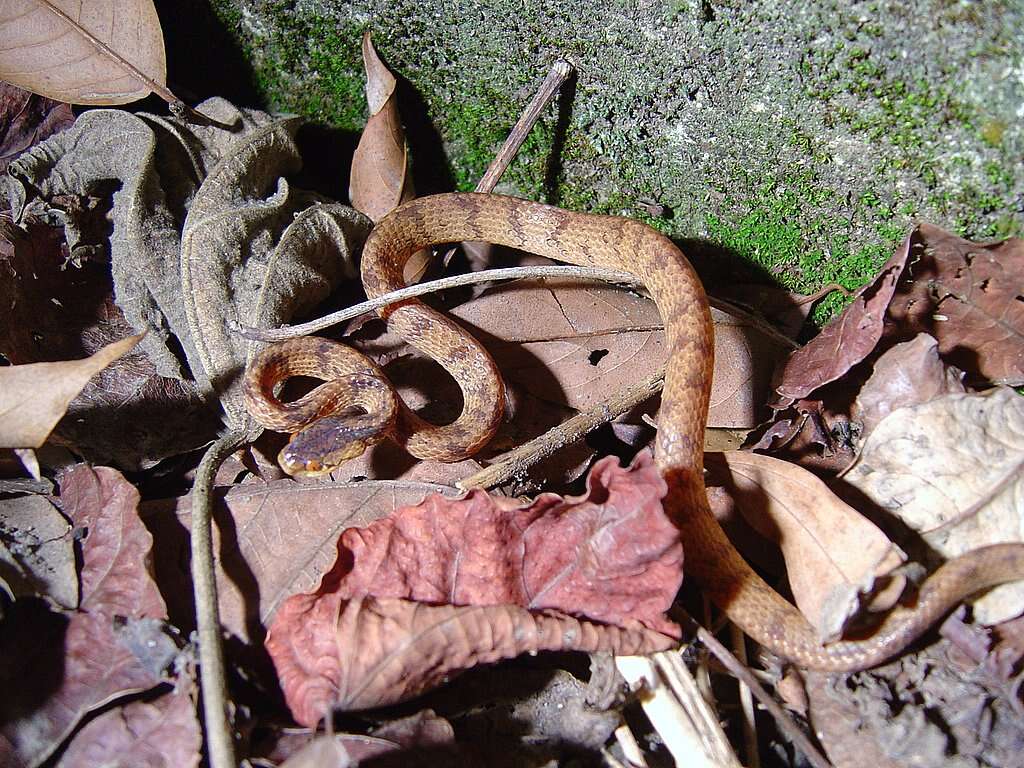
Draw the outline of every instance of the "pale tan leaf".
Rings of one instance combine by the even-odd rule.
[[[778,543],[785,559],[789,581],[797,604],[825,641],[838,637],[847,621],[859,607],[860,595],[876,588],[876,580],[887,576],[906,559],[904,554],[873,524],[834,495],[818,477],[800,466],[759,454],[737,451],[707,456],[714,484],[723,486],[748,523],[762,535]],[[899,594],[904,586],[903,577],[895,577],[885,588],[886,599]]]
[[[845,475],[845,480],[919,533],[936,553],[947,559],[987,544],[1024,541],[1024,399],[1009,388],[999,387],[984,393],[948,394],[918,405],[896,409],[880,422],[865,442],[860,456]],[[1024,608],[1024,581],[997,587],[974,603],[976,617],[986,625],[1017,616]]]
[[[50,98],[75,104],[110,105],[127,103],[147,96],[153,90],[118,60],[118,55],[160,86],[166,83],[166,64],[162,29],[152,0],[5,0],[0,6],[0,78]],[[102,51],[89,37],[94,37],[114,52],[116,57]]]
[[[137,335],[112,343],[86,359],[51,363],[38,363],[0,368],[0,447],[20,448],[41,446],[64,413],[71,401],[94,375],[135,346],[143,336]]]

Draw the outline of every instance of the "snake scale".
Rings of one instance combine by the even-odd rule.
[[[379,222],[364,245],[362,276],[367,295],[373,298],[404,286],[403,267],[412,253],[430,245],[461,241],[484,241],[520,249],[568,263],[629,271],[645,285],[664,319],[668,358],[654,458],[668,485],[664,508],[678,526],[686,551],[686,571],[744,632],[775,653],[805,667],[828,671],[851,671],[875,666],[898,653],[965,597],[981,589],[1024,577],[1024,544],[998,544],[979,549],[944,564],[919,587],[914,606],[891,611],[869,638],[822,645],[806,619],[752,570],[727,539],[709,509],[703,478],[703,444],[713,366],[713,326],[704,289],[688,260],[669,239],[644,224],[624,218],[577,213],[514,198],[470,193],[438,195],[409,201]],[[441,427],[419,420],[391,391],[377,365],[352,349],[324,339],[300,338],[268,347],[247,371],[245,385],[247,408],[267,428],[297,433],[279,459],[290,474],[322,474],[389,432],[418,458],[454,461],[472,455],[492,437],[502,417],[505,391],[494,361],[478,342],[447,317],[413,298],[380,310],[390,329],[443,366],[460,385],[464,401],[462,414],[452,423]],[[294,403],[281,403],[275,394],[278,383],[293,375],[314,376],[328,382]]]

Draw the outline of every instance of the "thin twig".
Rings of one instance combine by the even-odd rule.
[[[664,369],[643,383],[624,388],[599,405],[578,414],[540,436],[503,455],[486,468],[456,482],[456,486],[463,489],[494,487],[514,477],[523,475],[529,467],[566,445],[571,444],[599,426],[615,418],[660,391],[664,382]]]
[[[220,438],[209,447],[199,464],[191,495],[191,522],[190,533],[192,574],[199,644],[200,673],[207,751],[211,768],[236,768],[237,764],[228,716],[228,702],[225,667],[220,624],[212,538],[212,512],[211,493],[216,472],[225,459],[244,442],[244,432],[232,431]]]
[[[516,155],[541,114],[567,79],[572,75],[574,68],[568,61],[560,60],[554,64],[537,92],[522,114],[476,186],[474,191],[481,193],[491,193]],[[447,267],[455,252],[454,246],[443,257],[442,264]]]
[[[753,699],[751,689],[740,679],[739,684],[740,703],[743,716],[742,729],[746,759],[748,768],[760,768],[760,755],[758,747],[757,728]],[[746,652],[745,635],[736,624],[730,624],[730,638],[734,648],[737,660],[745,669],[749,666]]]
[[[698,623],[682,609],[675,607],[669,612],[672,618],[697,636],[726,669],[747,686],[762,705],[775,720],[780,729],[803,754],[814,768],[834,768],[831,764],[818,750],[803,731],[797,725],[790,716],[763,687],[751,670],[737,660],[733,654],[710,632]]]
[[[302,324],[284,326],[274,329],[243,327],[238,330],[243,337],[254,340],[267,341],[278,341],[308,335],[370,311],[414,297],[455,287],[492,281],[550,277],[587,279],[635,285],[639,284],[637,278],[628,273],[612,270],[583,267],[557,265],[553,266],[532,266],[497,269],[452,276],[395,290],[381,296]]]

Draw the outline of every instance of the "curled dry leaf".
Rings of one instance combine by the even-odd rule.
[[[366,88],[369,116],[353,156],[349,192],[353,207],[377,222],[402,202],[414,197],[406,161],[406,144],[395,93],[397,83],[394,77],[381,60],[374,49],[369,30],[362,37],[362,54],[367,77]]]
[[[1024,240],[1015,238],[996,244],[978,244],[958,237],[936,226],[923,224],[917,230],[925,249],[901,280],[889,310],[893,326],[889,331],[902,339],[922,331],[937,338],[939,351],[945,360],[967,372],[972,378],[1015,386],[1024,384],[1024,303],[1021,299],[1021,275],[1024,271]]]
[[[198,109],[217,123],[236,125],[235,132],[154,115],[107,110],[88,111],[68,130],[45,141],[13,163],[0,185],[18,219],[31,210],[63,222],[72,256],[87,245],[82,239],[90,224],[81,205],[69,207],[63,201],[86,199],[100,191],[117,189],[102,205],[111,207],[110,262],[118,304],[134,329],[151,331],[142,345],[161,376],[193,379],[209,402],[220,400],[233,424],[249,423],[236,395],[237,374],[257,347],[232,332],[232,325],[276,325],[311,309],[347,275],[354,274],[350,255],[369,229],[369,221],[351,209],[291,187],[283,177],[298,171],[302,163],[292,137],[298,122],[236,107],[222,99],[209,99]]]
[[[39,142],[71,125],[75,120],[69,104],[42,97],[0,80],[0,173],[4,172],[10,162]]]
[[[990,543],[1024,541],[1024,522],[1020,502],[1024,489],[1024,399],[1008,388],[996,388],[981,394],[946,394],[919,405],[899,408],[884,418],[867,439],[856,462],[845,475],[845,480],[919,533],[934,551],[947,559]],[[1024,610],[1024,581],[999,586],[974,602],[975,615],[988,625],[1016,616]]]
[[[49,363],[40,363],[2,367],[0,371],[0,447],[21,448],[37,448],[43,444],[71,401],[94,375],[134,347],[143,336],[137,335],[112,343],[86,359]]]
[[[71,609],[78,607],[79,597],[78,583],[71,525],[45,497],[31,495],[0,499],[0,585],[14,598],[33,596],[47,597],[61,607]]]
[[[86,713],[123,694],[149,689],[163,680],[161,674],[151,668],[150,659],[137,656],[128,635],[120,630],[128,622],[166,617],[166,608],[146,565],[153,540],[137,515],[138,492],[113,469],[77,465],[61,478],[61,506],[77,529],[87,532],[81,542],[81,610],[58,614],[43,608],[40,602],[18,601],[4,623],[4,632],[0,637],[0,658],[17,659],[17,663],[0,666],[0,688],[7,693],[0,700],[0,765],[35,766],[47,758]]]
[[[922,403],[944,394],[965,392],[961,373],[956,369],[946,365],[940,359],[936,339],[925,333],[921,333],[912,340],[898,344],[889,349],[875,362],[871,376],[857,395],[855,416],[861,423],[863,428],[862,437],[866,437],[885,416],[898,408]]]
[[[321,602],[310,611],[295,612],[295,604],[286,604],[279,615],[282,621],[295,622],[295,633],[285,647],[273,634],[266,640],[292,713],[297,721],[311,727],[333,709],[361,710],[399,702],[418,695],[446,681],[451,675],[467,668],[541,650],[607,651],[625,656],[670,649],[676,642],[663,634],[640,628],[629,629],[579,620],[556,611],[532,611],[510,604],[482,606],[429,605],[402,599],[366,598],[347,600],[333,607]]]
[[[184,677],[179,679],[175,689],[151,701],[133,701],[105,712],[91,721],[76,734],[61,757],[58,768],[93,768],[99,766],[171,766],[186,768],[197,766],[201,760],[202,733],[196,715],[196,686],[192,679]]]
[[[911,234],[882,268],[874,280],[857,291],[848,307],[805,346],[792,354],[786,363],[776,390],[784,399],[795,400],[804,398],[818,388],[841,377],[852,367],[863,360],[873,351],[882,337],[885,314],[913,247],[919,246],[919,241]]]
[[[834,495],[820,479],[800,466],[759,454],[737,451],[707,456],[711,484],[723,487],[748,523],[762,535],[778,544],[785,560],[788,578],[797,605],[827,643],[840,637],[847,622],[860,608],[862,595],[877,591],[881,580],[885,591],[872,607],[888,609],[902,592],[906,580],[901,576],[891,578],[891,572],[905,561],[905,555],[877,527]]]
[[[666,487],[649,454],[641,453],[632,467],[623,470],[612,457],[598,462],[589,476],[587,494],[570,499],[545,493],[529,506],[478,491],[456,501],[435,496],[362,529],[348,529],[338,541],[338,560],[315,593],[296,595],[285,601],[274,618],[267,644],[295,718],[306,725],[317,722],[330,707],[365,708],[395,702],[422,692],[462,668],[532,650],[591,648],[618,651],[669,646],[670,639],[642,628],[675,635],[679,630],[663,616],[681,583],[682,549],[675,529],[660,507]],[[559,614],[537,615],[544,609],[568,612],[607,624],[595,625]],[[635,628],[623,631],[611,624]]]
[[[300,484],[289,479],[263,484],[254,483],[230,489],[215,507],[214,548],[218,553],[217,578],[221,622],[228,631],[246,640],[263,636],[263,624],[289,594],[314,589],[334,561],[338,534],[348,526],[366,525],[409,504],[418,503],[427,493],[455,491],[433,483],[409,481],[376,481],[322,484]],[[169,598],[172,615],[183,617],[183,625],[194,613],[188,558],[191,496],[143,503],[141,512],[159,544],[155,557],[155,571]]]
[[[161,26],[152,0],[92,0],[86,3],[63,0],[7,0],[0,8],[0,78],[47,97],[76,104],[101,105],[122,104],[144,98],[152,89],[114,57],[100,49],[89,37],[97,39],[160,86],[166,82],[165,50]]]

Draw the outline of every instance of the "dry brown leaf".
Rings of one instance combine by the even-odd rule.
[[[58,421],[64,414],[70,402],[94,375],[135,346],[142,339],[142,334],[111,343],[88,358],[54,363],[38,363],[0,368],[0,447],[23,448],[38,448],[44,443]]]
[[[855,415],[863,427],[862,440],[872,431],[881,419],[897,408],[922,403],[944,394],[965,392],[961,372],[944,364],[940,358],[936,339],[925,333],[921,333],[912,340],[898,344],[889,349],[874,363],[872,375],[857,394]]]
[[[932,334],[938,341],[939,352],[945,360],[967,372],[972,378],[1015,386],[1024,384],[1024,302],[1021,297],[1021,275],[1024,271],[1024,240],[1014,238],[997,244],[981,244],[962,239],[936,226],[922,224],[916,232],[926,247],[919,259],[913,263],[899,284],[888,314],[895,325],[887,331],[901,339],[922,331]]]
[[[245,639],[262,637],[262,625],[287,595],[314,588],[335,559],[337,535],[347,527],[367,524],[393,512],[396,508],[419,502],[429,493],[454,491],[434,483],[404,481],[379,481],[321,484],[300,484],[290,479],[265,484],[250,484],[229,490],[215,511],[214,550],[219,553],[217,577],[221,621],[227,630]],[[193,613],[191,582],[187,559],[191,496],[144,503],[141,511],[158,544],[155,565],[157,578],[169,600],[172,615],[183,617],[183,624]]]
[[[122,64],[91,42],[85,32],[96,38],[159,85],[166,83],[165,51],[161,26],[152,0],[94,0],[84,3],[79,0],[7,0],[0,9],[0,78],[18,86],[50,98],[75,104],[104,105],[123,104],[143,98],[151,92],[150,86],[141,81]],[[55,9],[69,16],[70,20],[61,17]]]
[[[1024,541],[1024,514],[1019,500],[1024,496],[1024,398],[1007,388],[999,387],[984,393],[942,395],[923,404],[896,409],[880,422],[866,441],[856,462],[845,475],[845,480],[920,534],[935,552],[948,559],[987,544]],[[974,602],[976,616],[987,625],[1016,616],[1024,610],[1024,581],[999,586]]]
[[[871,592],[906,559],[904,554],[873,524],[834,495],[819,478],[795,464],[748,452],[738,451],[721,454],[707,454],[712,484],[723,486],[748,523],[762,535],[778,544],[785,558],[789,582],[797,604],[825,642],[839,638],[847,622],[860,608],[862,595]],[[878,608],[888,608],[903,590],[905,579],[901,575],[884,584],[884,595]]]
[[[543,400],[580,410],[598,405],[615,390],[653,376],[666,360],[660,317],[653,302],[615,287],[560,280],[540,280],[499,286],[452,310],[488,347],[506,379]],[[753,427],[759,420],[757,412],[767,397],[771,372],[781,353],[779,346],[742,321],[715,309],[715,372],[709,419],[709,427]]]
[[[48,598],[63,608],[73,609],[78,607],[79,594],[72,528],[58,510],[45,497],[32,495],[13,498],[0,499],[0,585],[13,597],[39,596]]]
[[[850,305],[810,342],[792,354],[786,363],[776,390],[784,399],[795,400],[804,398],[820,387],[839,378],[873,351],[882,337],[885,314],[911,251],[919,242],[912,232],[882,268],[876,278],[856,292]]]
[[[403,202],[416,196],[407,159],[406,142],[397,103],[395,78],[378,56],[373,46],[369,29],[362,38],[362,55],[367,78],[366,89],[369,117],[353,155],[350,176],[349,196],[353,207],[377,222]],[[415,283],[423,276],[432,257],[432,249],[426,248],[413,255],[406,264],[404,275],[407,283]]]

